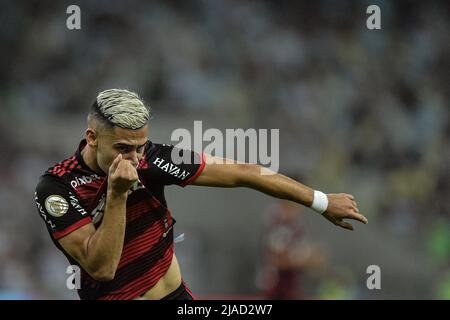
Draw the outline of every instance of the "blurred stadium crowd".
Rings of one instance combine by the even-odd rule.
[[[82,15],[82,30],[70,31],[65,27],[67,3],[50,1],[7,1],[0,5],[0,38],[2,45],[0,61],[0,92],[1,102],[0,137],[1,144],[0,189],[0,297],[37,298],[65,298],[68,294],[59,285],[64,282],[64,273],[56,282],[54,268],[59,265],[60,254],[53,246],[37,214],[33,198],[37,177],[54,162],[67,156],[66,150],[51,150],[48,138],[63,141],[66,137],[46,135],[44,140],[40,131],[65,125],[65,119],[83,115],[98,91],[120,85],[139,92],[153,107],[157,115],[172,115],[181,119],[186,114],[209,117],[234,119],[240,127],[281,128],[282,171],[300,173],[307,182],[327,190],[354,190],[367,217],[380,231],[398,239],[424,254],[430,275],[425,297],[450,299],[450,180],[449,3],[444,1],[231,1],[184,1],[78,2]],[[379,4],[382,16],[382,29],[374,31],[366,29],[366,9],[369,4]],[[314,291],[316,297],[330,297]],[[343,294],[334,297],[359,297]],[[234,294],[242,294],[237,286]]]

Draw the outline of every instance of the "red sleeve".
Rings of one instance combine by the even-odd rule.
[[[90,217],[86,217],[76,222],[63,230],[59,231],[56,231],[52,234],[54,239],[57,240],[61,238],[82,227],[83,226],[92,222],[92,218]]]
[[[201,163],[199,167],[198,168],[197,172],[189,179],[181,184],[179,185],[183,187],[184,187],[194,182],[196,179],[202,172],[206,164],[205,160],[205,156],[204,153],[201,153]]]

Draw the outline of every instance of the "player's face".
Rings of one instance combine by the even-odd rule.
[[[108,130],[103,133],[100,133],[98,137],[97,154],[97,162],[102,171],[107,174],[110,166],[119,153],[121,153],[124,159],[129,160],[135,168],[143,156],[144,148],[148,138],[147,135],[148,126],[147,125],[137,130],[125,129],[118,127],[114,127],[113,130]]]

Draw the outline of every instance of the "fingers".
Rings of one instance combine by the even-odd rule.
[[[353,195],[351,195],[347,194],[347,195],[351,200],[352,206],[351,208],[353,212],[348,218],[350,218],[361,222],[365,224],[369,223],[368,222],[367,218],[359,212],[356,201],[354,199]]]
[[[360,213],[358,209],[352,206],[350,210],[346,216],[344,217],[346,218],[355,220],[365,224],[369,223],[368,222],[367,218],[362,214]]]
[[[119,153],[119,154],[113,161],[111,165],[109,170],[110,172],[114,172],[116,171],[118,166],[122,159],[122,154]]]
[[[118,166],[117,171],[120,177],[130,180],[136,180],[138,177],[136,169],[131,163],[129,160],[124,160],[126,161],[121,161]]]
[[[111,175],[129,180],[134,180],[138,179],[138,177],[136,169],[131,163],[131,161],[124,159],[123,158],[122,154],[119,154],[113,161],[109,169],[109,171],[110,175]]]
[[[336,225],[337,225],[345,229],[351,230],[352,231],[354,230],[352,225],[349,223],[342,220],[338,220],[336,221]]]
[[[369,223],[368,222],[367,218],[362,214],[360,213],[358,207],[357,209],[357,205],[355,201],[353,201],[353,205],[352,210],[353,208],[354,213],[353,213],[351,218],[355,220],[359,221],[365,224]]]
[[[365,224],[369,223],[368,222],[367,218],[363,215],[359,213],[356,213],[356,212],[352,214],[349,218],[359,221]]]

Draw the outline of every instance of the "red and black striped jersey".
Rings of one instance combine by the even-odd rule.
[[[204,155],[188,150],[179,149],[171,145],[153,143],[149,141],[145,145],[144,155],[137,168],[139,180],[129,191],[126,208],[126,229],[122,255],[114,279],[110,281],[95,281],[80,265],[81,275],[81,285],[78,293],[81,299],[131,299],[149,290],[167,271],[171,263],[173,255],[173,226],[175,222],[168,209],[164,195],[164,186],[173,184],[185,186],[191,183],[202,171],[205,165]],[[54,243],[65,255],[72,265],[79,265],[60,245],[58,239],[91,222],[97,228],[101,225],[106,202],[107,176],[95,172],[85,164],[80,151],[87,145],[84,139],[73,156],[49,168],[40,178],[36,188],[35,197],[39,215],[45,223]]]

